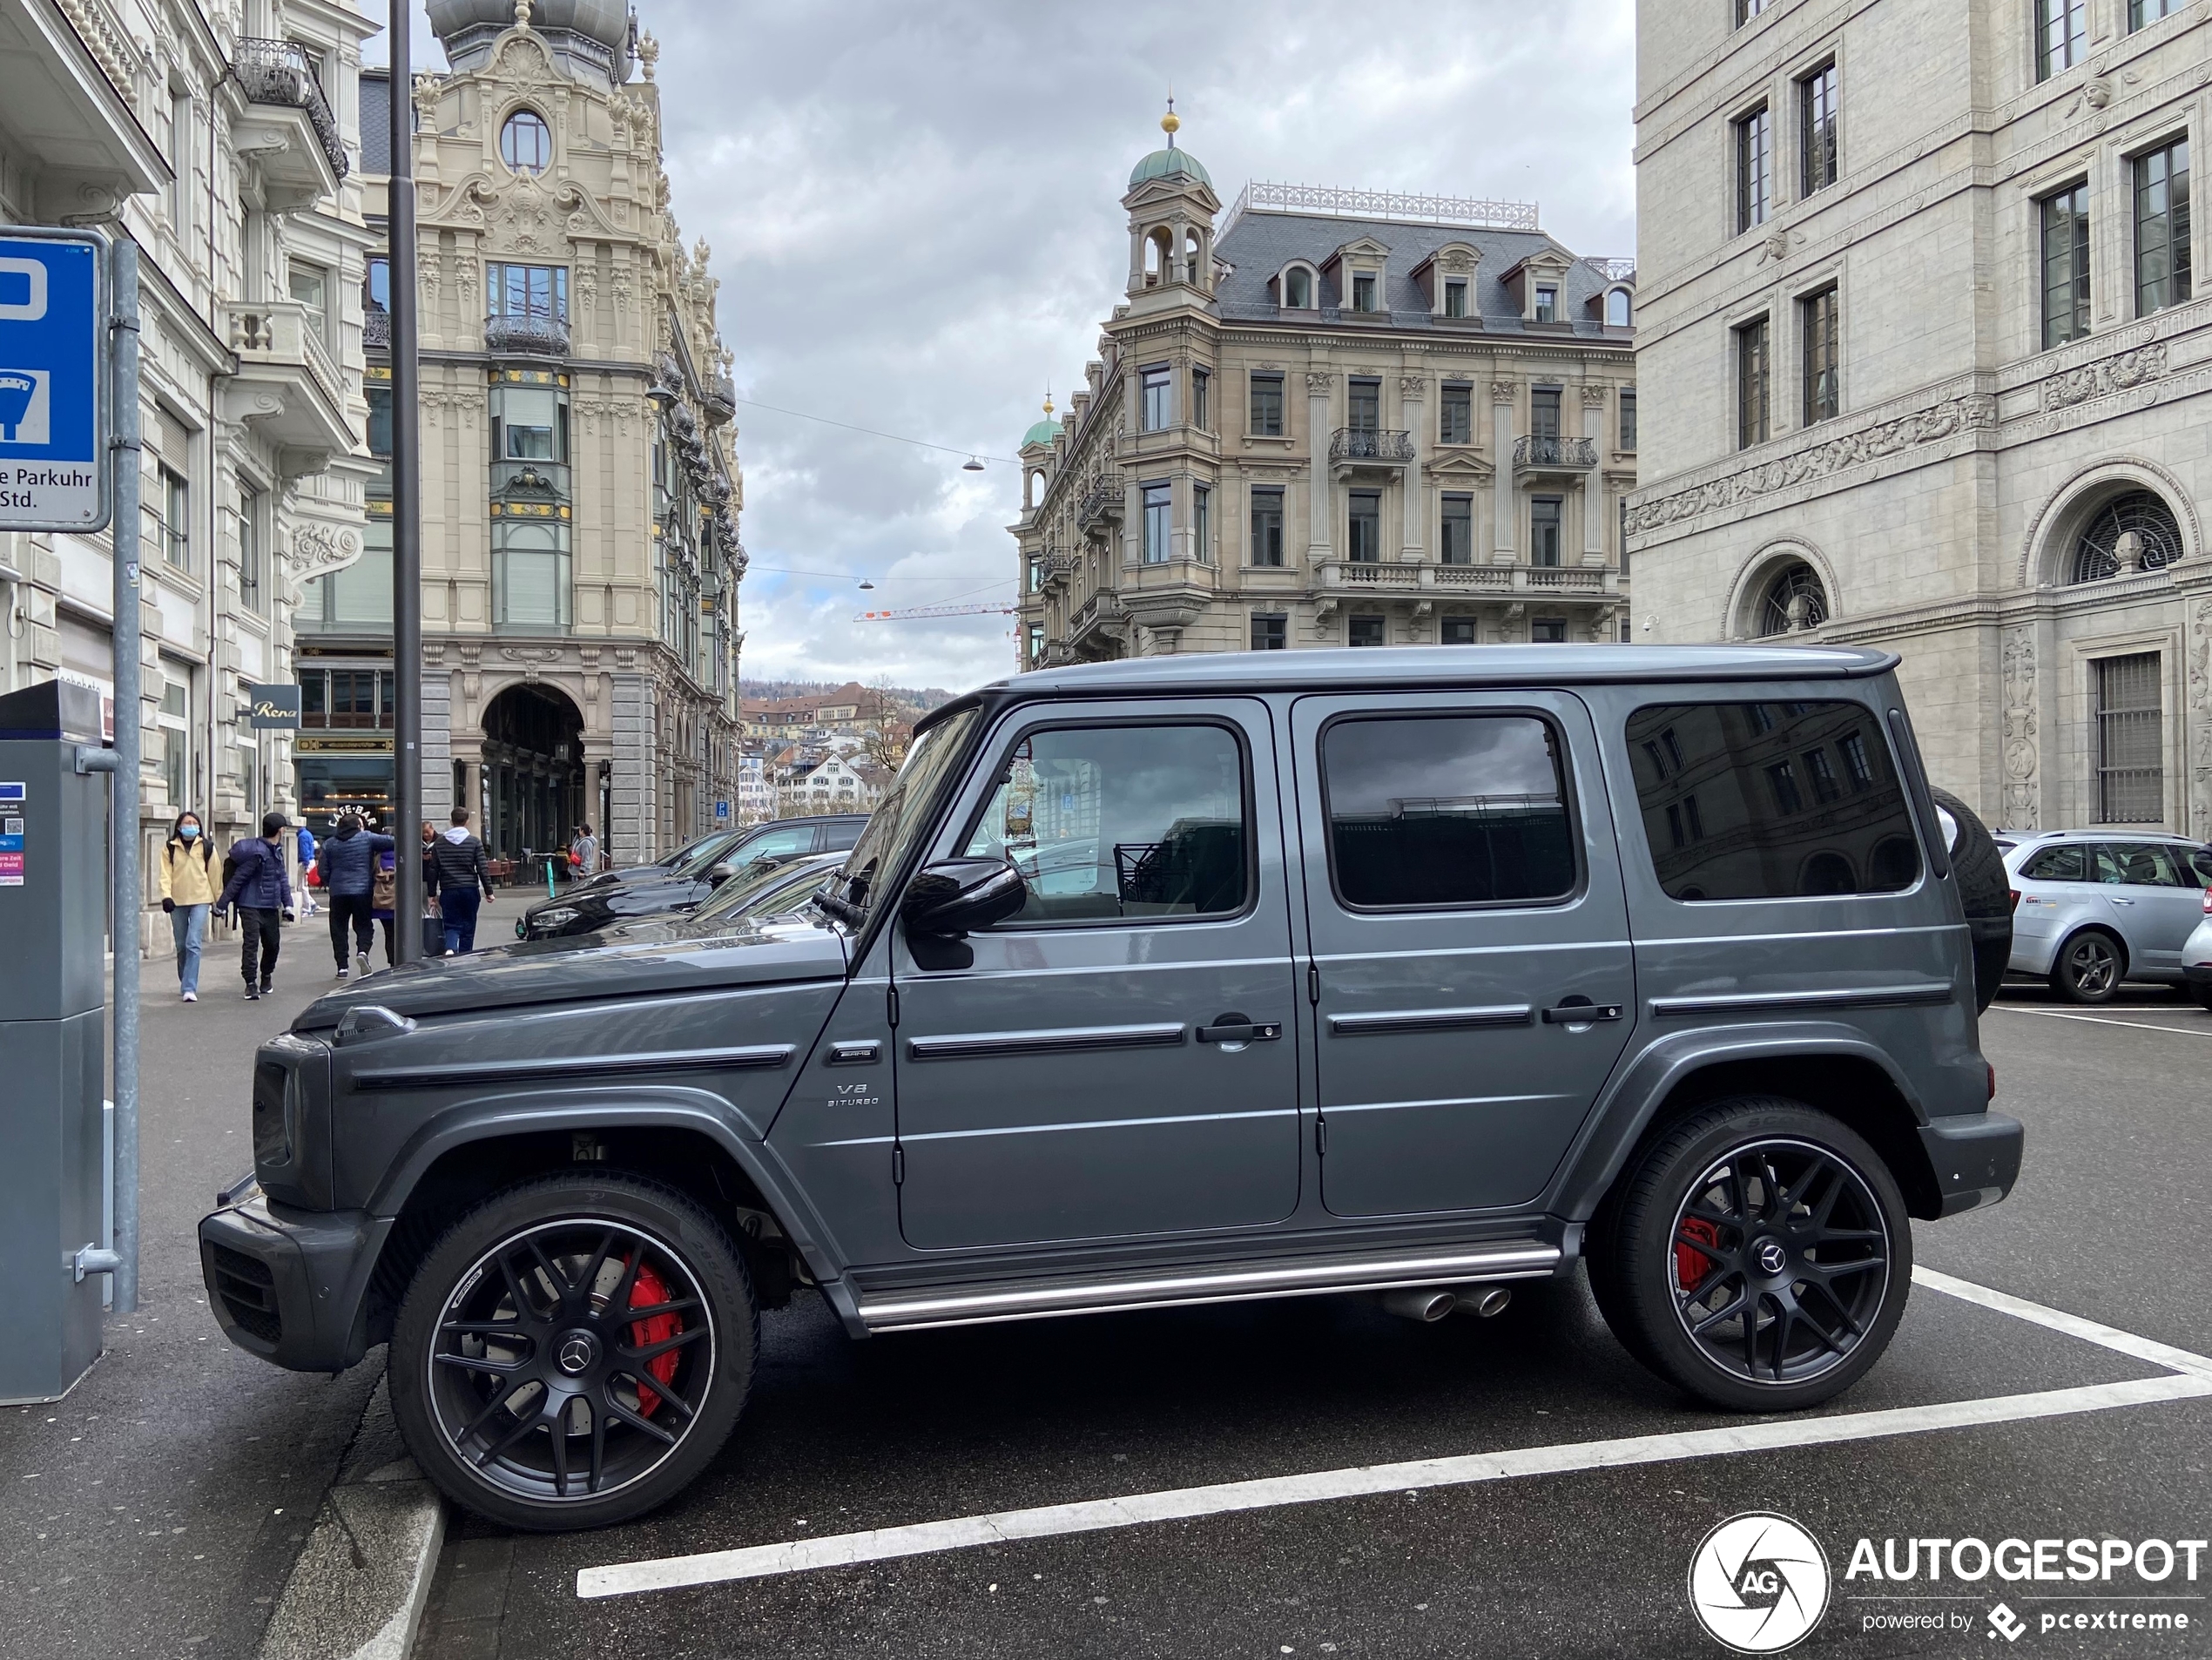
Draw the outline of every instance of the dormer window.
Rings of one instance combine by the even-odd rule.
[[[1285,273],[1282,280],[1283,307],[1289,309],[1311,309],[1314,307],[1312,272],[1303,267],[1291,267]]]
[[[1629,289],[1616,287],[1608,290],[1605,296],[1605,325],[1609,327],[1627,328],[1632,324],[1632,300]]]
[[[1353,274],[1352,281],[1352,310],[1359,313],[1374,313],[1378,308],[1378,280],[1373,273],[1361,273]]]
[[[1468,315],[1467,302],[1467,281],[1463,279],[1447,279],[1444,285],[1443,315],[1448,318],[1464,318]]]
[[[1538,284],[1534,289],[1534,321],[1540,323],[1551,323],[1559,321],[1558,289],[1555,285]]]
[[[502,129],[500,142],[502,158],[509,169],[518,173],[540,174],[550,165],[551,147],[550,130],[541,116],[528,108],[518,110],[509,116]]]

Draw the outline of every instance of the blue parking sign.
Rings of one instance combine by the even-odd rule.
[[[94,532],[108,523],[110,470],[106,454],[109,359],[105,295],[106,239],[96,233],[10,226],[0,238],[0,530]]]

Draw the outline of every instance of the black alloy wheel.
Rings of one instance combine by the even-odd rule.
[[[2090,1005],[2109,1002],[2115,995],[2125,973],[2121,945],[2114,937],[2100,929],[2089,928],[2074,935],[2063,943],[2050,975],[2052,988],[2069,1002]]]
[[[627,1178],[560,1177],[509,1191],[463,1218],[423,1262],[395,1328],[391,1371],[395,1409],[416,1459],[450,1497],[501,1523],[541,1531],[598,1526],[651,1509],[685,1485],[720,1450],[744,1402],[757,1343],[757,1315],[744,1268],[719,1226],[687,1198],[655,1184]]]
[[[1676,1212],[1671,1265],[1676,1312],[1688,1334],[1714,1364],[1756,1384],[1809,1380],[1848,1359],[1882,1301],[1889,1272],[1888,1233],[1878,1205],[1865,1178],[1837,1156],[1808,1143],[1766,1138],[1733,1149],[1692,1184]]]
[[[1593,1287],[1608,1322],[1637,1360],[1712,1405],[1732,1410],[1777,1411],[1810,1406],[1844,1390],[1878,1360],[1901,1317],[1911,1284],[1911,1225],[1894,1178],[1869,1144],[1843,1123],[1797,1102],[1756,1097],[1716,1103],[1668,1131],[1625,1177],[1594,1225],[1590,1265]]]

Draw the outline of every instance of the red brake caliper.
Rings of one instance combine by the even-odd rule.
[[[1693,1292],[1711,1271],[1714,1260],[1679,1237],[1675,1245],[1676,1270],[1678,1284],[1684,1292]],[[1679,1233],[1703,1245],[1716,1247],[1719,1243],[1719,1230],[1716,1225],[1701,1218],[1692,1218],[1683,1220]]]
[[[681,1317],[670,1312],[636,1322],[631,1326],[632,1342],[642,1346],[673,1337],[683,1330]],[[669,1300],[665,1284],[650,1266],[640,1265],[634,1280],[629,1303],[631,1307],[652,1306]],[[664,1383],[672,1380],[679,1359],[677,1350],[670,1350],[645,1361],[645,1370]],[[639,1382],[639,1413],[650,1418],[660,1403],[660,1395]]]

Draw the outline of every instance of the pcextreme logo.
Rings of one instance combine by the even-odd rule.
[[[1741,1654],[1777,1654],[1803,1640],[1820,1623],[1830,1601],[1831,1569],[1819,1542],[1792,1519],[1771,1513],[1752,1512],[1733,1516],[1710,1530],[1693,1553],[1688,1578],[1691,1609],[1704,1630],[1719,1643]]]

